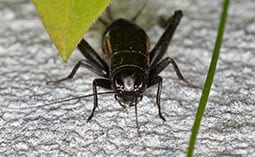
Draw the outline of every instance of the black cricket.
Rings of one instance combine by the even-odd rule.
[[[189,87],[200,88],[194,85],[193,85],[184,78],[174,60],[170,57],[163,58],[165,53],[182,16],[182,11],[179,10],[174,12],[174,15],[167,20],[165,31],[151,51],[150,51],[150,43],[149,38],[145,31],[139,26],[130,21],[123,19],[117,19],[107,26],[102,38],[102,49],[105,57],[100,57],[92,47],[88,43],[86,40],[82,39],[78,45],[78,48],[86,59],[80,60],[75,66],[72,71],[67,77],[57,81],[52,81],[48,83],[56,83],[73,78],[73,77],[81,65],[87,68],[101,77],[95,79],[93,82],[94,105],[91,113],[87,120],[89,122],[92,118],[98,105],[98,100],[97,87],[101,87],[106,89],[113,90],[115,94],[115,98],[122,107],[133,106],[135,107],[136,119],[137,126],[138,128],[137,111],[137,105],[140,100],[142,100],[143,94],[146,89],[157,84],[156,105],[157,103],[159,117],[165,122],[165,119],[161,112],[160,99],[162,84],[162,78],[158,74],[167,67],[171,62],[179,79],[185,82]]]

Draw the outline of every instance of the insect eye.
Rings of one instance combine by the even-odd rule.
[[[116,78],[115,83],[116,86],[122,86],[124,83],[122,79],[118,78]]]
[[[142,83],[142,82],[140,78],[136,78],[135,81],[135,86],[137,87],[141,87]]]

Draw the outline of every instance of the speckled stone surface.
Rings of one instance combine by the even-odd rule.
[[[67,64],[63,63],[43,27],[31,2],[27,0],[0,0],[0,152],[0,156],[140,156],[185,156],[191,129],[201,93],[199,89],[192,89],[179,82],[171,66],[162,72],[163,82],[161,101],[162,111],[167,121],[163,123],[157,114],[157,109],[155,105],[156,87],[146,90],[143,101],[138,104],[138,116],[140,125],[141,137],[137,134],[134,108],[122,109],[111,95],[99,96],[99,106],[91,123],[86,123],[86,119],[90,113],[93,105],[93,97],[58,104],[35,107],[67,98],[92,93],[92,82],[97,76],[84,68],[80,69],[75,78],[57,85],[46,85],[46,81],[53,80],[66,76],[81,57],[76,49]],[[230,5],[224,40],[212,89],[196,144],[195,157],[210,157],[255,156],[255,83],[254,79],[255,63],[255,0],[234,0]],[[157,25],[157,19],[162,15],[168,17],[177,9],[183,10],[184,16],[177,30],[167,54],[175,59],[185,77],[195,84],[203,86],[213,49],[221,10],[221,1],[187,0],[162,0],[158,1],[150,1],[142,14],[136,22],[146,29],[151,39],[152,47],[164,30]],[[132,0],[127,2],[114,1],[112,8],[114,17],[131,18],[143,3]],[[101,53],[100,43],[103,27],[98,23],[86,34],[86,38],[97,51]]]

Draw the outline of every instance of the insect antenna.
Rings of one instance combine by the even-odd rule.
[[[61,103],[73,100],[74,100],[90,97],[96,95],[112,94],[117,92],[112,91],[108,91],[106,92],[100,92],[96,94],[92,93],[94,94],[89,94],[76,97],[72,97],[72,98],[65,99],[58,101],[53,102],[45,104],[32,106],[26,107],[4,107],[7,109],[18,109],[16,110],[21,109],[28,109],[40,107],[48,106]]]
[[[143,5],[136,14],[132,17],[131,21],[133,22],[137,21],[136,20],[140,15],[144,9],[148,2],[147,0],[146,3],[145,1]]]
[[[110,6],[109,5],[106,9],[106,15],[109,20],[112,21],[114,20],[112,15]],[[101,22],[106,28],[109,24],[110,23],[106,21],[108,20],[106,20],[101,17],[98,18],[99,22]]]

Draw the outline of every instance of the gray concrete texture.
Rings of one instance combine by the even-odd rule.
[[[99,106],[91,123],[86,123],[86,119],[90,113],[93,105],[93,97],[53,105],[39,106],[52,102],[68,98],[92,93],[92,82],[97,76],[84,68],[80,69],[75,78],[57,85],[46,85],[46,81],[53,80],[66,76],[77,62],[82,57],[76,49],[67,64],[63,62],[51,42],[40,21],[32,2],[27,0],[0,0],[0,123],[0,156],[179,156],[185,156],[193,122],[202,90],[190,88],[186,86],[178,80],[171,66],[161,73],[163,84],[161,100],[162,111],[167,121],[163,123],[157,113],[157,109],[155,105],[156,87],[152,87],[145,92],[143,101],[138,104],[138,116],[140,125],[141,137],[137,134],[134,108],[122,109],[111,94],[99,96]],[[254,104],[255,90],[254,72],[255,66],[255,0],[233,0],[230,5],[224,40],[211,93],[202,122],[196,145],[195,156],[200,157],[210,157],[255,156],[255,108]],[[150,1],[137,21],[149,34],[152,47],[164,30],[156,23],[160,16],[168,17],[177,9],[183,10],[184,16],[177,30],[167,54],[175,59],[186,78],[199,86],[203,86],[214,46],[221,9],[222,1],[196,0],[162,0],[158,1]],[[114,1],[112,8],[114,17],[130,18],[138,11],[143,1]],[[100,42],[101,34],[104,27],[97,22],[86,35],[86,40],[101,54]]]

